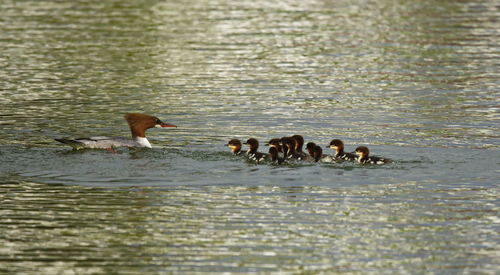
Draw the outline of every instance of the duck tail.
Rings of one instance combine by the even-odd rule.
[[[82,149],[84,148],[82,143],[78,141],[69,139],[60,138],[56,138],[55,140],[64,144],[66,144],[72,147],[77,150]]]

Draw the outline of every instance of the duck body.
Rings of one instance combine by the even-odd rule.
[[[377,165],[385,164],[391,162],[389,159],[379,157],[375,156],[370,156],[370,157],[359,160],[358,161],[359,163],[364,164],[379,164]]]
[[[293,135],[292,137],[295,141],[296,142],[295,151],[298,158],[302,160],[306,160],[308,156],[308,154],[304,152],[302,148],[304,144],[304,140],[303,136],[299,135]]]
[[[257,139],[253,138],[249,138],[244,144],[249,146],[249,148],[247,152],[247,156],[249,160],[252,160],[257,162],[257,163],[264,160],[269,158],[269,155],[265,153],[258,152],[259,143]]]
[[[348,161],[354,161],[358,158],[357,157],[355,154],[346,152],[342,152],[334,155],[335,158],[339,160]]]
[[[277,148],[275,147],[270,147],[269,150],[269,154],[272,162],[277,164],[281,164],[287,161],[286,160],[286,159],[280,156],[279,157],[279,152]]]
[[[119,147],[143,147],[152,148],[152,146],[146,138],[137,138],[132,140],[122,137],[115,137],[98,136],[94,137],[82,138],[73,139],[69,139],[59,138],[55,140],[68,145],[72,147],[77,150],[86,149],[84,148],[93,149],[105,149]]]
[[[314,149],[313,154],[314,161],[316,162],[320,161],[323,157],[323,152],[321,147],[320,146],[316,146]]]
[[[260,152],[247,152],[247,157],[248,155],[249,160],[254,160],[252,161],[260,162],[266,160],[268,158],[268,154]]]
[[[312,142],[308,142],[310,143],[307,143],[306,148],[309,154],[307,159],[305,159],[309,161],[320,162],[325,162],[329,163],[334,162],[336,160],[329,155],[323,154],[323,151],[321,147]]]
[[[54,139],[57,141],[70,146],[77,150],[89,148],[90,149],[109,149],[117,147],[141,147],[152,148],[152,146],[147,138],[146,139],[145,133],[148,129],[156,127],[158,128],[169,127],[178,127],[176,126],[162,121],[156,117],[151,115],[136,113],[128,113],[124,117],[128,124],[132,135],[132,139],[128,139],[123,137],[113,137],[99,136],[93,137],[72,139],[60,138]]]

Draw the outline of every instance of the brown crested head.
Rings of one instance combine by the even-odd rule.
[[[306,148],[308,152],[311,157],[314,157],[314,151],[317,146],[315,143],[311,142],[310,142],[306,144]]]
[[[367,157],[369,154],[369,149],[365,146],[360,146],[356,148],[355,153],[360,156],[363,157]]]
[[[296,142],[296,146],[295,148],[296,150],[301,152],[302,150],[302,148],[304,144],[304,140],[303,136],[299,135],[293,135],[292,137],[295,141]]]
[[[247,140],[244,144],[249,145],[250,149],[257,150],[259,146],[259,144],[258,140],[254,138],[251,138]]]
[[[129,125],[131,132],[133,137],[145,137],[145,133],[147,129],[155,127],[178,127],[172,124],[165,123],[158,118],[150,115],[138,113],[130,113],[123,116]]]

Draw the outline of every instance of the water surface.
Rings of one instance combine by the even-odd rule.
[[[281,273],[498,273],[500,253],[498,199],[500,132],[499,100],[500,72],[499,6],[493,1],[362,1],[188,1],[5,1],[0,2],[0,173],[1,223],[0,273],[196,273],[200,272]],[[364,166],[353,163],[331,164],[296,163],[287,165],[255,164],[231,155],[223,145],[231,138],[266,140],[299,133],[324,147],[333,138],[342,138],[348,150],[366,144],[374,154],[392,158],[394,163],[382,166]],[[148,112],[180,127],[176,129],[148,131],[153,149],[118,149],[116,153],[96,150],[72,151],[52,138],[106,135],[129,136],[123,113]]]

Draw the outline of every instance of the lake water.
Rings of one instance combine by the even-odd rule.
[[[464,273],[498,274],[500,270],[499,204],[500,160],[500,7],[497,1],[399,1],[395,0],[287,1],[159,1],[30,1],[2,0],[0,6],[0,273],[63,274],[188,274],[204,272],[306,274],[356,273],[360,274],[427,273],[441,274]],[[267,140],[298,133],[324,147],[334,138],[343,139],[349,152],[359,145],[368,145],[374,154],[394,159],[394,163],[378,166],[349,163],[297,163],[286,165],[256,164],[231,155],[223,145],[231,138]],[[180,127],[176,129],[152,129],[147,132],[154,149],[118,149],[116,153],[97,150],[73,151],[53,138],[107,135],[130,136],[122,114],[133,112],[149,113]]]

